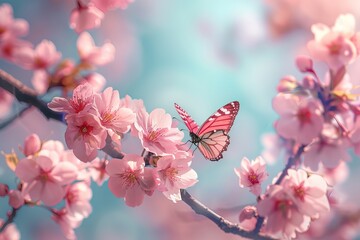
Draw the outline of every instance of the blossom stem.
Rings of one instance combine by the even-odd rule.
[[[16,217],[17,211],[21,208],[15,209],[17,208],[12,208],[11,212],[8,214],[8,218],[7,219],[1,227],[0,229],[0,233],[2,233],[8,225],[12,223],[13,222],[15,217]]]
[[[192,197],[185,189],[181,189],[181,196],[183,201],[192,208],[195,212],[196,213],[202,215],[206,217],[216,224],[220,229],[227,233],[230,233],[244,237],[254,239],[271,239],[271,238],[263,236],[262,237],[259,233],[249,232],[244,230],[240,228],[238,224],[236,224],[232,223],[216,213],[207,207],[199,201]]]

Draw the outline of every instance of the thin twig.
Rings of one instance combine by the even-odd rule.
[[[227,233],[230,233],[244,237],[254,239],[268,239],[266,240],[273,239],[268,237],[262,236],[257,233],[251,232],[246,231],[240,228],[238,224],[236,224],[232,223],[216,213],[197,200],[188,193],[185,189],[181,189],[181,196],[183,201],[193,209],[195,213],[202,215],[206,217],[216,224],[220,229]]]
[[[7,221],[4,222],[0,229],[0,233],[2,233],[8,225],[12,223],[13,222],[15,217],[16,217],[16,214],[18,209],[12,208],[11,212],[8,216],[8,217]]]

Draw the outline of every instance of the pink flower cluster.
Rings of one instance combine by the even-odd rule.
[[[357,101],[357,96],[352,93],[353,86],[348,75],[342,67],[335,73],[331,71],[326,76],[324,81],[320,81],[313,68],[311,59],[304,57],[298,57],[297,62],[299,70],[307,74],[300,83],[294,77],[288,76],[282,79],[278,87],[279,94],[273,99],[273,108],[281,117],[275,122],[275,128],[278,134],[286,141],[292,141],[292,148],[291,152],[295,152],[300,145],[307,146],[304,155],[304,165],[315,171],[322,165],[326,168],[333,169],[337,167],[341,162],[349,160],[350,157],[347,151],[351,148],[357,149],[359,141],[357,137],[359,130],[359,107]]]
[[[98,66],[102,66],[114,60],[115,48],[111,43],[107,42],[102,46],[98,47],[94,44],[94,40],[89,33],[83,32],[79,37],[77,41],[77,46],[80,59],[79,63],[75,64],[73,60],[69,59],[65,59],[60,62],[61,57],[61,53],[57,51],[56,47],[52,41],[44,39],[37,46],[33,47],[32,43],[18,38],[24,36],[28,33],[29,25],[24,19],[13,19],[12,8],[9,4],[1,4],[0,9],[0,57],[4,58],[16,64],[25,69],[34,71],[32,79],[32,83],[36,91],[40,94],[46,93],[50,88],[62,86],[64,93],[73,89],[81,83],[86,82],[90,83],[96,91],[100,91],[105,84],[105,79],[101,74],[94,72],[89,72],[89,70],[94,69]],[[82,71],[86,71],[85,74],[81,74]]]
[[[80,33],[86,30],[99,27],[103,18],[107,11],[112,10],[117,8],[126,9],[127,7],[134,0],[77,0],[77,6],[72,10],[70,18],[70,27],[78,33]]]
[[[106,171],[109,176],[109,187],[113,194],[120,198],[124,198],[127,205],[132,207],[140,205],[143,201],[145,194],[151,196],[155,189],[161,191],[166,197],[175,202],[181,200],[180,190],[194,185],[197,181],[197,173],[190,167],[192,156],[181,149],[183,133],[173,125],[172,117],[162,109],[156,109],[148,114],[141,100],[133,100],[128,96],[121,100],[118,91],[108,88],[101,93],[96,93],[89,84],[83,84],[75,88],[71,99],[56,97],[47,105],[53,110],[66,113],[65,119],[68,126],[64,136],[68,147],[73,150],[74,155],[84,162],[89,162],[97,157],[98,150],[104,148],[106,144],[116,144],[119,151],[121,147],[122,136],[131,130],[131,134],[140,140],[146,154],[141,156],[126,153],[122,159],[112,159],[106,166]]]
[[[303,232],[307,231],[310,225],[311,221],[319,217],[321,213],[328,212],[330,209],[329,202],[327,196],[327,185],[325,181],[321,176],[314,174],[309,176],[307,172],[303,170],[297,170],[289,169],[288,174],[283,180],[280,185],[270,185],[266,192],[264,197],[257,205],[257,211],[259,215],[265,217],[265,225],[262,230],[266,234],[279,239],[290,239],[295,238],[297,232]]]
[[[130,125],[135,121],[135,114],[130,108],[120,107],[120,101],[119,92],[110,88],[105,89],[103,93],[95,93],[90,84],[85,83],[75,88],[71,99],[67,99],[60,97],[56,97],[47,105],[55,111],[64,112],[67,114],[65,118],[68,126],[65,134],[65,138],[67,145],[82,162],[89,162],[97,157],[97,150],[104,148],[106,143],[107,136],[114,140],[120,141],[121,135],[125,133],[130,129]]]
[[[54,221],[60,225],[67,239],[76,239],[73,229],[80,225],[83,219],[88,217],[92,211],[90,203],[92,196],[92,192],[90,186],[92,176],[95,182],[103,181],[105,167],[101,168],[98,167],[100,160],[92,164],[86,164],[77,159],[70,150],[65,150],[62,142],[50,140],[43,143],[35,133],[26,138],[22,151],[25,157],[16,164],[14,171],[20,182],[16,189],[10,189],[6,184],[0,184],[0,197],[8,196],[9,200],[9,205],[16,209],[18,209],[25,205],[32,206],[44,206],[52,212]],[[52,208],[64,200],[65,206],[60,209]],[[90,173],[90,169],[101,173],[96,175]]]

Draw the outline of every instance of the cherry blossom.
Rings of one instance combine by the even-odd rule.
[[[66,162],[59,162],[59,156],[56,152],[47,150],[41,150],[37,156],[30,156],[24,159],[20,160],[15,170],[15,173],[19,179],[27,184],[23,191],[26,196],[27,192],[30,196],[32,201],[41,201],[45,204],[51,206],[59,203],[62,199],[65,193],[62,186],[71,183],[76,177],[76,168],[73,164]]]
[[[29,26],[27,21],[23,19],[14,19],[13,16],[13,10],[10,4],[4,3],[0,6],[0,40],[2,40],[6,38],[22,36],[27,35]]]
[[[66,208],[63,208],[59,210],[53,209],[53,213],[52,218],[61,228],[67,240],[76,240],[77,238],[74,231],[75,228],[79,227],[83,219],[81,216],[75,216],[70,214]]]
[[[297,170],[289,169],[286,176],[281,184],[287,189],[291,189],[295,198],[296,204],[298,211],[304,214],[313,218],[318,217],[319,213],[326,212],[330,210],[329,202],[326,194],[327,192],[327,185],[324,179],[320,175],[314,174],[308,176],[307,172],[301,169]]]
[[[97,150],[102,148],[105,146],[106,142],[105,142],[107,135],[106,129],[101,125],[99,117],[95,115],[88,113],[80,113],[82,114],[72,115],[67,118],[68,126],[65,133],[65,139],[67,146],[71,149],[73,149],[74,155],[82,161],[87,162],[93,160],[97,155]]]
[[[100,92],[103,88],[106,82],[106,79],[101,74],[93,72],[93,73],[88,74],[85,76],[83,76],[82,80],[79,85],[84,84],[85,82],[90,84],[93,88],[94,92]]]
[[[92,197],[92,193],[91,189],[88,184],[87,184],[83,182],[77,182],[77,183],[70,185],[67,189],[66,195],[65,196],[66,208],[67,210],[70,214],[75,216],[79,215],[83,217],[84,218],[88,217],[92,211],[92,208],[90,204],[90,201]]]
[[[245,187],[249,187],[251,192],[257,196],[261,195],[261,183],[268,177],[268,173],[266,171],[265,166],[266,168],[266,164],[261,155],[254,160],[250,162],[245,156],[241,161],[241,167],[237,168],[234,169],[234,170],[236,174],[239,178],[239,183],[240,187],[244,188]]]
[[[152,152],[158,155],[161,155],[169,153],[170,154],[177,150],[177,145],[180,144],[184,134],[177,128],[172,128],[172,117],[168,114],[162,109],[154,109],[150,114],[143,110],[138,112],[136,121],[134,124],[134,130],[138,135],[144,148],[148,151]]]
[[[70,21],[70,28],[74,29],[77,33],[80,33],[86,30],[94,28],[99,27],[104,16],[104,13],[97,8],[92,4],[91,3],[85,6],[80,5],[71,12]]]
[[[275,238],[286,239],[296,238],[296,232],[305,232],[308,228],[311,220],[310,217],[303,214],[299,212],[296,204],[296,200],[290,190],[278,185],[271,185],[266,193],[266,197],[257,204],[258,214],[267,218],[264,228],[264,232]]]
[[[120,101],[119,92],[110,88],[105,89],[103,93],[95,95],[95,104],[100,116],[100,121],[102,126],[103,126],[107,129],[110,136],[114,134],[119,135],[126,132],[130,129],[130,125],[135,121],[135,115],[131,109],[123,107],[120,107]]]
[[[104,65],[110,62],[114,59],[115,49],[114,45],[108,42],[103,45],[100,47],[96,47],[93,39],[89,33],[87,32],[82,32],[78,38],[77,43],[77,47],[81,60],[83,64],[87,64],[91,66],[97,66]]]
[[[293,139],[297,142],[305,144],[309,143],[315,138],[319,135],[322,129],[324,121],[322,114],[323,111],[322,106],[316,99],[302,98],[298,96],[289,94],[282,94],[280,93],[274,98],[273,103],[273,107],[276,112],[280,115],[280,119],[275,123],[275,128],[280,135],[285,138],[289,139]]]
[[[158,180],[156,177],[154,169],[146,168],[144,167],[145,165],[143,158],[139,156],[131,154],[127,154],[122,160],[112,159],[106,167],[107,172],[110,177],[108,182],[108,186],[110,190],[116,197],[120,198],[124,198],[126,205],[133,207],[141,205],[144,199],[145,194],[151,196],[155,189],[158,184]]]
[[[106,171],[106,165],[107,165],[109,161],[105,159],[100,160],[99,158],[95,158],[94,160],[89,163],[88,170],[93,181],[97,183],[97,185],[101,186],[109,177]]]
[[[56,51],[56,47],[51,41],[47,40],[42,40],[42,42],[37,45],[35,49],[29,48],[22,48],[15,52],[14,56],[17,63],[25,69],[47,69],[58,61],[61,57],[61,53]]]
[[[309,42],[308,45],[309,51],[311,52],[312,56],[327,63],[331,69],[337,71],[340,67],[345,66],[353,62],[359,54],[358,47],[359,45],[358,38],[355,36],[359,33],[355,33],[355,19],[353,15],[349,14],[339,15],[334,25],[331,29],[327,26],[323,24],[317,24],[313,25],[311,29],[314,34],[315,39]]]
[[[156,163],[156,169],[158,173],[160,179],[160,183],[158,189],[163,192],[166,197],[174,202],[181,201],[180,189],[185,189],[194,185],[197,181],[197,175],[195,171],[190,168],[191,158],[188,154],[179,153],[175,155],[170,155],[161,157]]]
[[[60,97],[54,97],[53,99],[48,105],[49,108],[55,111],[69,113],[79,113],[83,111],[86,112],[91,108],[94,101],[94,93],[93,89],[90,84],[82,84],[75,88],[73,92],[73,96],[71,99],[67,99]]]

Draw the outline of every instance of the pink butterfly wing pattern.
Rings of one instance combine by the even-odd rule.
[[[188,113],[177,104],[175,102],[175,107],[180,116],[189,130],[191,132],[195,133],[197,132],[199,128],[197,124],[191,117]]]
[[[227,104],[220,108],[205,121],[199,129],[195,122],[186,111],[182,109],[179,105],[175,104],[175,107],[185,124],[189,129],[191,138],[191,142],[197,146],[206,159],[213,161],[217,161],[223,157],[222,154],[227,148],[230,142],[228,133],[230,130],[240,108],[239,102],[235,101]]]

